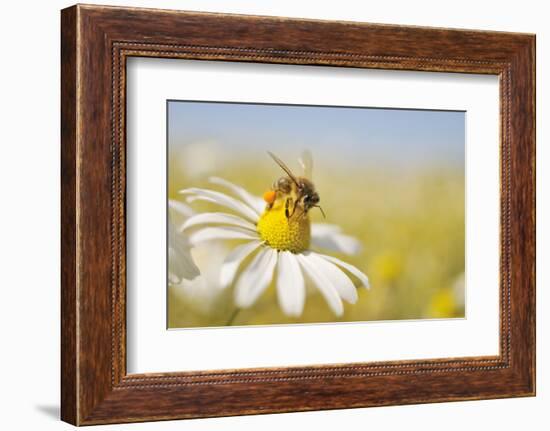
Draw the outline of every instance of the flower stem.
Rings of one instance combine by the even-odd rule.
[[[231,326],[236,318],[239,312],[240,312],[240,308],[235,308],[235,309],[231,315],[226,323],[226,326]]]

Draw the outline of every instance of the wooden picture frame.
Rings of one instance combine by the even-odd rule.
[[[64,421],[80,425],[360,407],[525,396],[535,395],[535,35],[523,34],[232,15],[79,5],[62,10],[61,42],[62,172],[62,235],[61,416]],[[499,75],[500,81],[501,175],[500,354],[496,356],[257,369],[147,374],[126,374],[125,267],[125,82],[125,60],[132,56],[314,65],[400,70],[456,72]]]

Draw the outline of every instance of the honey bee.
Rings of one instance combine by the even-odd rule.
[[[324,218],[325,214],[319,203],[320,198],[313,183],[310,179],[312,170],[313,162],[310,151],[303,152],[299,161],[304,171],[304,176],[295,176],[285,163],[272,153],[268,151],[270,156],[281,168],[285,172],[287,176],[281,177],[273,183],[271,192],[268,197],[268,192],[264,197],[268,204],[272,205],[276,198],[277,194],[281,194],[286,197],[285,204],[285,214],[288,220],[296,213],[297,208],[301,209],[300,217],[304,215],[312,208],[319,208]]]

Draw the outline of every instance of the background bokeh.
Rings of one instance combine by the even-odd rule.
[[[310,149],[314,157],[313,178],[328,219],[324,220],[318,211],[310,211],[313,221],[335,223],[362,242],[364,250],[357,256],[336,255],[359,268],[370,277],[371,290],[359,289],[359,300],[355,305],[345,304],[345,314],[340,318],[335,318],[321,296],[312,291],[307,298],[303,314],[299,319],[286,317],[279,309],[272,285],[251,309],[241,310],[233,321],[234,325],[445,318],[464,317],[465,223],[465,189],[464,162],[465,112],[245,104],[168,101],[168,198],[179,200],[178,190],[188,187],[212,187],[207,180],[210,175],[217,175],[242,186],[260,196],[282,172],[267,155],[266,150],[273,151],[299,174],[297,159],[304,148]],[[192,252],[204,276],[185,286],[168,286],[168,327],[224,326],[234,311],[231,288],[223,293],[213,287],[221,261],[233,244],[226,242],[203,245]],[[198,210],[215,209],[205,204],[195,206]]]

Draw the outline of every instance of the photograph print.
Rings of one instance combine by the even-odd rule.
[[[167,105],[167,144],[168,166],[167,191],[167,323],[168,329],[260,325],[276,325],[465,318],[465,111],[454,111],[168,100]]]

